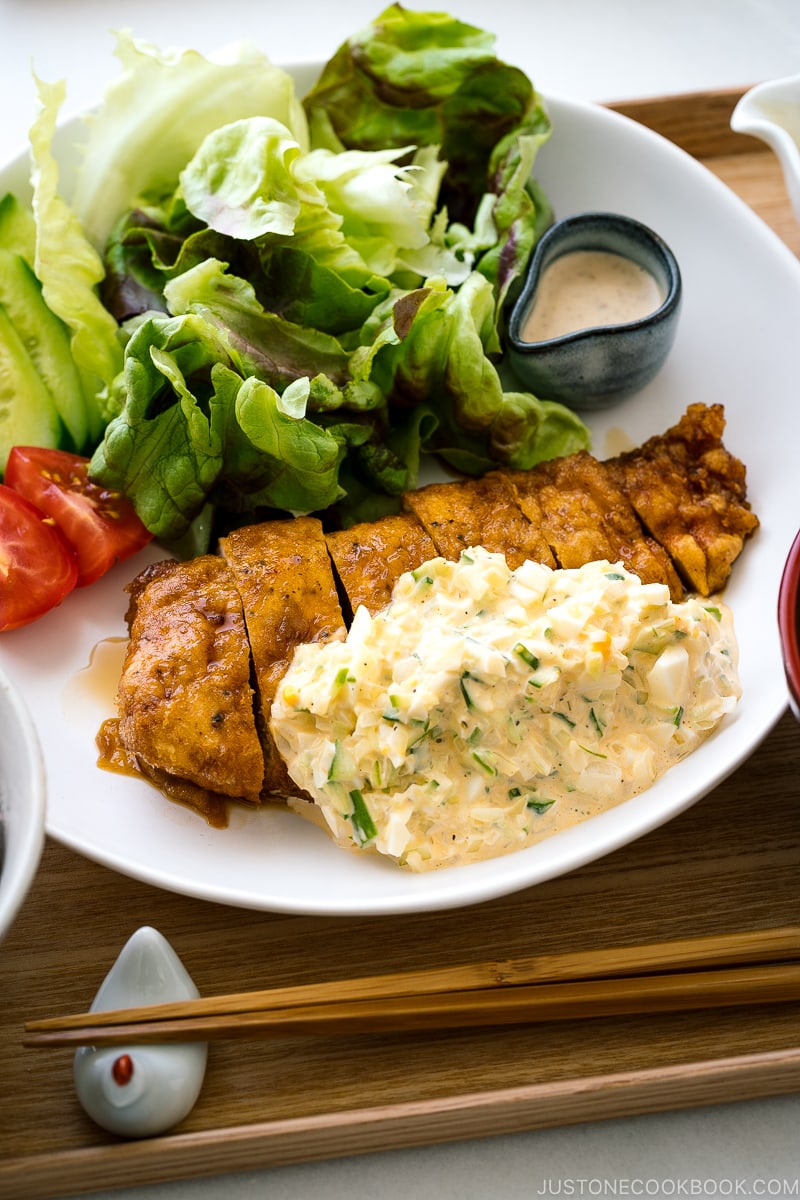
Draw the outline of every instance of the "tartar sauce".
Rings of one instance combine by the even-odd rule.
[[[389,607],[374,615],[360,607],[345,640],[300,646],[272,704],[271,728],[293,780],[314,798],[338,844],[386,854],[411,870],[419,871],[489,858],[526,846],[639,793],[701,742],[740,698],[737,652],[729,610],[721,603],[694,599],[673,603],[664,584],[645,584],[619,564],[597,561],[576,569],[556,570],[527,560],[513,572],[502,555],[473,547],[457,563],[438,558],[399,578]]]
[[[655,312],[664,300],[664,294],[656,280],[649,272],[625,256],[605,251],[587,250],[567,253],[554,260],[543,271],[532,307],[523,325],[522,336],[525,341],[536,342],[550,339],[583,329],[627,323]]]

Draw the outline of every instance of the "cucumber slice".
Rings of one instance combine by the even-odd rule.
[[[69,333],[63,322],[51,312],[42,295],[41,285],[23,256],[0,248],[0,301],[14,325],[26,351],[46,388],[69,436],[69,442],[61,448],[82,452],[87,447],[89,432],[87,408],[79,375],[72,358]]]
[[[23,204],[11,193],[7,193],[0,201],[0,248],[19,254],[33,267],[34,262],[36,234],[35,220],[31,210]]]
[[[356,767],[350,752],[336,739],[334,753],[329,769],[328,778],[329,782],[350,782],[356,774]]]
[[[14,445],[58,446],[63,429],[51,396],[26,350],[17,330],[4,308],[0,304],[0,473],[4,473],[9,452]]]

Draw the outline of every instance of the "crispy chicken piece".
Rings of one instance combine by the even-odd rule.
[[[377,521],[359,523],[349,529],[326,534],[326,542],[337,573],[348,598],[353,613],[363,604],[372,614],[388,605],[394,585],[402,574],[437,556],[436,546],[413,515],[409,512],[387,516]]]
[[[241,527],[220,540],[220,547],[241,595],[257,685],[259,730],[261,734],[265,760],[265,792],[272,795],[298,794],[270,736],[268,725],[271,706],[278,684],[287,670],[296,647],[305,642],[322,642],[344,636],[345,628],[321,523],[308,516]]]
[[[723,405],[691,404],[678,423],[661,436],[652,437],[640,447],[607,461],[607,465],[628,497],[645,528],[664,547],[687,586],[705,597],[722,589],[727,583],[733,563],[741,552],[745,541],[758,528],[758,520],[746,499],[746,476],[744,464],[725,449],[721,440],[725,424]]]
[[[119,741],[143,772],[160,781],[162,777],[186,784],[186,794],[212,792],[257,804],[263,782],[263,756],[254,718],[249,651],[241,602],[232,577],[221,559],[208,555],[185,563],[169,562],[147,570],[131,587],[130,639],[117,694]]]
[[[533,521],[537,519],[560,567],[573,568],[598,560],[618,561],[646,582],[666,583],[673,601],[683,598],[683,586],[667,554],[642,528],[630,503],[605,465],[583,451],[568,456],[540,463],[530,471],[503,470],[503,475],[511,483],[522,511]]]
[[[723,588],[745,540],[759,525],[746,499],[745,467],[723,447],[724,409],[699,404],[690,406],[677,425],[637,449],[601,463],[585,452],[543,463],[528,472],[497,469],[481,479],[431,485],[403,496],[404,513],[324,536],[320,520],[304,517],[243,527],[220,540],[221,557],[209,555],[186,563],[163,562],[144,569],[128,587],[130,642],[118,690],[118,717],[105,722],[97,738],[102,757],[111,768],[142,771],[170,795],[214,817],[224,814],[226,797],[255,803],[269,796],[299,797],[269,734],[270,707],[298,644],[345,637],[345,625],[334,576],[334,567],[354,611],[362,603],[372,612],[386,605],[398,576],[438,554],[455,561],[471,544],[504,553],[512,569],[526,559],[572,568],[597,558],[619,561],[645,581],[667,582],[674,599],[682,596],[684,583],[705,596]]]
[[[130,634],[136,615],[139,598],[153,580],[174,571],[177,565],[174,559],[157,561],[144,567],[126,587],[129,598],[129,604],[125,616],[126,625]]]
[[[439,555],[456,562],[464,549],[479,545],[492,552],[504,552],[510,568],[515,569],[527,559],[555,566],[553,556],[539,526],[528,518],[519,507],[511,484],[498,472],[477,479],[428,485],[416,491],[403,494],[403,506],[416,516],[431,538]]]

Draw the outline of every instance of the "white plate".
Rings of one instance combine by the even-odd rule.
[[[726,597],[733,609],[740,646],[743,698],[737,712],[695,754],[674,768],[647,793],[542,843],[494,861],[414,877],[386,861],[337,850],[322,832],[288,811],[234,811],[229,829],[217,831],[143,782],[101,771],[96,765],[95,732],[110,709],[115,679],[86,670],[98,642],[124,636],[125,584],[155,551],[150,547],[138,562],[123,564],[96,585],[72,595],[47,618],[0,638],[0,661],[24,693],[42,737],[49,777],[48,831],[55,839],[116,870],[176,892],[248,908],[322,914],[376,914],[431,910],[478,902],[536,884],[604,855],[672,818],[708,792],[752,753],[788,703],[775,618],[780,571],[800,518],[798,495],[800,266],[780,240],[710,173],[671,144],[615,113],[562,98],[549,99],[554,134],[537,159],[537,172],[560,217],[586,208],[623,211],[654,227],[670,243],[681,265],[686,299],[675,347],[661,375],[643,392],[591,423],[599,458],[667,429],[692,401],[723,402],[727,413],[726,446],[748,466],[749,497],[763,524],[736,565]],[[21,159],[0,173],[0,186],[20,187],[27,168]],[[312,78],[306,66],[299,87]]]

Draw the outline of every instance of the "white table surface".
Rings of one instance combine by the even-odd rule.
[[[407,1200],[489,1200],[490,1196],[519,1200],[542,1196],[800,1196],[800,1095],[586,1125],[151,1187],[137,1187],[135,1177],[123,1194],[129,1200],[263,1200]],[[800,71],[800,0],[505,0],[426,4],[415,0],[408,8],[437,7],[496,33],[498,55],[524,68],[542,92],[600,101],[741,85]],[[368,23],[384,6],[371,0],[259,0],[0,0],[0,162],[23,149],[34,108],[32,69],[44,80],[67,79],[66,116],[95,101],[117,69],[110,30],[124,27],[161,47],[188,45],[205,52],[238,38],[251,38],[278,63],[325,59],[348,33]]]

